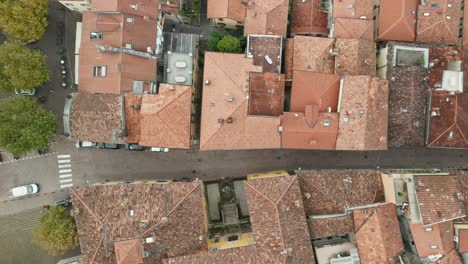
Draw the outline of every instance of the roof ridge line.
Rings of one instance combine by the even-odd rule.
[[[186,195],[171,209],[168,213],[166,217],[170,216],[174,210],[178,208],[178,206],[188,198],[201,184],[199,181],[198,184],[194,185],[196,186],[190,190],[187,195]],[[141,237],[145,235],[151,230],[158,225],[162,223],[161,219],[160,221],[153,225],[142,233],[140,236]]]
[[[313,188],[317,190],[325,196],[323,197],[327,197],[326,198],[334,203],[335,203],[335,205],[341,206],[336,200],[328,198],[327,194],[322,191],[321,190],[321,189],[317,187],[311,182],[304,177],[300,175],[297,175],[310,184]]]
[[[454,124],[456,125],[461,135],[465,141],[465,143],[467,143],[468,145],[468,141],[466,137],[465,137],[463,132],[461,128],[459,127],[458,123]]]
[[[356,236],[357,234],[366,223],[374,216],[378,209],[378,207],[375,207],[377,208],[373,208],[376,209],[370,214],[372,215],[368,216],[366,220],[360,225],[358,229],[355,229]],[[367,209],[371,209],[369,208],[364,208]],[[354,223],[354,218],[353,221]]]
[[[102,236],[96,248],[96,250],[93,255],[92,260],[91,258],[90,264],[93,264],[99,250],[99,248],[101,245],[103,241],[103,240]]]
[[[249,185],[248,181],[244,181],[245,185],[246,184],[253,190],[259,194],[265,199],[268,201],[276,207],[276,203],[272,201],[272,200],[267,197],[261,192],[250,184]]]
[[[450,129],[457,124],[455,123],[454,123],[445,130],[435,139],[430,143],[427,145],[429,146],[431,145],[438,140]]]
[[[285,190],[281,195],[277,201],[276,201],[275,205],[278,205],[280,201],[281,201],[283,197],[286,193],[288,190],[289,192],[289,190],[296,180],[297,179],[297,176],[295,175],[292,177],[296,177],[296,178],[292,179],[292,180],[288,185],[288,186]],[[290,176],[286,176],[286,177],[290,177],[291,175]]]
[[[92,211],[89,207],[81,198],[73,189],[70,189],[70,190],[81,203],[85,206],[88,211],[92,214],[99,224],[103,225],[103,223],[95,213],[95,212]]]

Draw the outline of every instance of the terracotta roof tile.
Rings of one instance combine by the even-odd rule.
[[[291,94],[291,112],[300,112],[304,113],[306,105],[311,105],[315,104],[319,106],[319,112],[325,112],[329,106],[332,112],[337,112],[337,108],[340,83],[340,77],[336,75],[330,74],[316,73],[296,70],[294,73],[293,84]]]
[[[339,132],[337,142],[337,149],[342,150],[372,150],[387,149],[388,104],[388,85],[387,81],[369,76],[346,76],[343,83],[340,111],[340,117]]]
[[[463,263],[461,258],[459,254],[455,248],[454,248],[439,260],[439,263],[442,264],[461,264]]]
[[[312,238],[322,238],[332,236],[343,235],[355,232],[354,229],[353,219],[351,214],[347,214],[343,216],[332,217],[326,218],[309,218],[307,221],[309,228],[309,232]]]
[[[352,170],[325,170],[323,171],[295,171],[298,176],[302,192],[306,198],[304,200],[304,206],[306,215],[316,215],[339,214],[344,213],[346,208],[371,204],[385,201],[381,174],[379,171],[365,170],[356,171]]]
[[[394,262],[394,257],[398,256],[404,248],[402,239],[395,205],[391,203],[380,206],[371,208],[355,210],[352,212],[354,223],[355,236],[361,262],[364,263],[400,263],[395,261]]]
[[[460,26],[461,8],[461,0],[431,0],[423,4],[419,5],[417,20],[417,35],[416,40],[420,42],[438,43],[440,44],[457,45],[459,41],[458,39]],[[424,14],[429,13],[429,16]]]
[[[152,146],[176,148],[185,149],[189,149],[190,145],[191,118],[192,102],[191,104],[192,95],[190,86],[160,84],[158,95],[143,95],[140,113],[141,118],[140,125],[141,134],[139,144],[143,146]]]
[[[132,94],[128,93],[124,94],[125,108],[125,117],[127,129],[127,143],[138,143],[140,140],[141,131],[140,124],[140,111],[137,106],[141,106],[143,95],[141,94]]]
[[[246,6],[239,0],[207,0],[207,15],[208,19],[219,18],[225,18],[234,20],[239,22],[243,22],[245,18],[246,14]]]
[[[133,81],[156,81],[156,77],[157,63],[155,58],[145,58],[120,52],[114,53],[106,53],[100,52],[95,45],[101,45],[108,49],[109,47],[120,48],[125,48],[125,44],[131,44],[133,50],[147,52],[147,47],[151,47],[154,51],[156,47],[156,38],[157,24],[156,20],[143,18],[143,17],[126,14],[112,13],[102,13],[84,12],[83,17],[82,42],[80,49],[79,86],[79,91],[86,93],[112,93],[119,94],[125,91],[132,91],[133,87]],[[106,66],[106,77],[93,77],[94,66]],[[102,40],[90,39],[90,32],[102,32],[103,36]],[[149,84],[144,84],[142,89],[149,91]],[[133,18],[133,23],[127,22],[127,18]]]
[[[381,0],[380,3],[379,28],[378,39],[383,40],[407,41],[412,42],[416,39],[416,14],[419,2],[418,0]]]
[[[120,95],[108,94],[97,94],[93,95],[89,94],[73,94],[72,104],[70,114],[70,118],[71,138],[75,140],[108,143],[124,143],[123,132],[125,128],[123,127],[122,104],[122,99]]]
[[[458,236],[459,238],[459,252],[464,253],[468,253],[468,230],[466,229],[461,229],[457,232],[459,232]]]
[[[156,242],[142,245],[145,250],[160,248],[162,253],[154,254],[144,258],[144,263],[158,263],[169,254],[175,256],[207,249],[207,243],[204,224],[204,211],[202,203],[202,189],[200,183],[185,183],[153,184],[118,184],[74,187],[71,191],[81,250],[85,263],[108,264],[116,263],[114,243],[131,239],[141,240],[148,237],[156,237]],[[133,209],[134,215],[130,215]]]
[[[362,17],[366,17],[366,19],[373,20],[374,4],[374,0],[341,0],[339,1],[334,1],[333,12],[333,19],[340,18],[350,18],[359,19]]]
[[[422,224],[417,224],[410,222],[410,227],[411,231],[419,256],[424,258],[429,256],[438,254],[447,255],[451,250],[455,248],[455,244],[453,240],[454,232],[453,221],[449,221],[442,223],[429,226],[431,227],[426,227]],[[431,246],[436,246],[436,248],[431,248]]]
[[[303,36],[294,36],[293,63],[293,69],[307,71],[323,73],[334,73],[334,67],[335,61],[334,57],[330,54],[330,50],[334,48],[335,39]]]
[[[336,147],[336,141],[338,130],[338,113],[318,113],[318,105],[307,105],[305,113],[286,112],[281,117],[281,125],[282,129],[281,136],[281,148],[307,149],[327,149],[334,150]]]
[[[143,248],[139,239],[133,239],[131,240],[121,241],[114,243],[116,260],[116,264],[143,264]]]
[[[131,0],[92,0],[91,3],[92,7],[92,11],[97,12],[120,12],[135,15],[143,16],[147,16],[154,19],[157,19],[158,13],[158,8],[159,0],[141,0],[137,1]],[[137,4],[137,8],[135,9],[130,6],[133,4]],[[161,5],[165,5],[166,1],[161,1]]]
[[[260,72],[260,67],[252,65],[252,61],[241,54],[235,54],[207,52],[205,55],[205,62],[204,79],[209,81],[209,84],[204,84],[203,91],[200,148],[203,150],[214,149],[234,149],[279,148],[280,142],[278,128],[280,119],[276,117],[270,117],[248,116],[248,102],[247,98],[249,81],[248,77],[250,72]]]
[[[458,61],[462,61],[464,56],[462,51],[459,48],[455,47],[433,46],[429,46],[429,60],[432,64],[429,70],[428,83],[431,88],[436,88],[435,85],[442,85],[443,75],[443,71],[448,69],[448,62]]]
[[[288,0],[256,0],[255,2],[251,1],[247,4],[247,10],[244,22],[244,34],[245,36],[253,34],[266,35],[279,35],[285,37],[287,32],[288,16]]]
[[[387,71],[387,77],[389,80],[389,103],[388,142],[389,147],[412,146],[424,146],[425,142],[425,127],[427,116],[426,111],[428,94],[427,93],[428,85],[426,80],[427,74],[427,70],[418,66],[410,67],[392,67],[391,71]]]
[[[459,184],[458,176],[414,176],[416,194],[423,225],[430,225],[466,216],[464,205],[458,196],[462,194]]]
[[[334,24],[334,38],[351,39],[360,39],[372,41],[374,40],[374,21],[372,20],[353,19],[347,18],[336,18]]]
[[[221,262],[238,264],[245,263],[263,263],[267,264],[292,263],[298,264],[315,263],[314,259],[314,255],[307,227],[299,184],[296,176],[274,177],[273,178],[249,180],[244,182],[246,188],[246,192],[253,232],[255,239],[255,245],[211,252],[201,252],[197,254],[178,257],[168,259],[166,263],[174,264],[177,263],[189,263],[194,264],[199,263],[216,264]]]
[[[293,77],[293,67],[294,47],[294,38],[288,38],[290,39],[286,39],[285,50],[285,59],[284,66],[286,79],[292,79]]]
[[[282,50],[283,41],[282,37],[278,36],[273,36],[250,35],[248,38],[248,51],[252,57],[254,66],[261,66],[263,72],[270,72],[279,73],[281,72]],[[270,62],[265,58],[267,57],[271,60]]]
[[[327,36],[329,34],[328,23],[328,14],[321,11],[320,6],[320,0],[304,1],[298,0],[294,0],[292,4],[291,23],[291,34],[319,34]]]
[[[336,57],[336,73],[340,75],[375,75],[376,71],[376,47],[375,42],[361,39],[337,39],[335,47],[339,53]]]
[[[429,147],[441,147],[464,148],[468,148],[468,111],[466,110],[468,106],[468,95],[462,94],[451,95],[447,92],[441,91],[436,91],[432,93],[431,108],[431,116],[430,116],[428,144]],[[436,115],[432,117],[432,112],[436,113]]]
[[[284,78],[284,74],[272,73],[267,72],[263,73],[250,73],[249,106],[248,111],[249,115],[255,115],[278,116],[283,113],[284,105],[284,91],[285,87]]]

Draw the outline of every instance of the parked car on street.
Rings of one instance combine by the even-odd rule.
[[[125,149],[137,151],[141,151],[145,149],[141,146],[137,144],[126,144],[125,147]]]
[[[77,147],[75,148],[86,148],[95,147],[96,145],[97,144],[93,142],[83,141],[77,141],[75,146]]]
[[[12,188],[9,193],[10,198],[14,198],[21,197],[37,193],[39,190],[39,186],[36,184],[28,184],[26,185],[20,186]]]
[[[156,152],[169,152],[169,148],[153,147],[151,147],[151,151]]]
[[[118,149],[118,145],[117,144],[109,143],[97,143],[97,148],[106,149]]]

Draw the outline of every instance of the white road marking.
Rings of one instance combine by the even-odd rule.
[[[60,183],[65,183],[72,182],[72,181],[71,177],[70,179],[64,179],[60,180]]]
[[[73,184],[72,183],[68,184],[60,185],[60,188],[68,188],[73,186]]]
[[[60,159],[69,159],[70,157],[70,155],[58,155],[57,157]]]
[[[64,163],[69,163],[72,161],[69,159],[65,159],[67,160],[58,160],[58,162],[59,164]]]
[[[60,164],[62,165],[58,165],[59,169],[64,168],[70,168],[71,166],[71,164]]]
[[[72,174],[62,174],[64,175],[59,175],[60,178],[67,178],[72,177]]]
[[[70,173],[73,171],[70,169],[62,169],[64,170],[59,170],[60,175],[61,174],[66,173]]]

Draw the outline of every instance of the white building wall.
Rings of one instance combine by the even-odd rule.
[[[59,2],[69,9],[73,11],[76,11],[82,13],[85,11],[89,11],[91,8],[91,0],[59,0]]]

